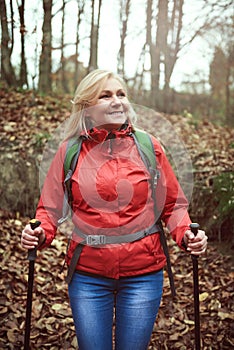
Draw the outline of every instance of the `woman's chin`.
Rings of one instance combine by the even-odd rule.
[[[107,122],[109,123],[102,124],[96,127],[100,129],[112,130],[117,129],[123,125],[125,123],[123,122]]]
[[[116,129],[123,125],[126,121],[126,117],[123,118],[123,115],[121,118],[109,119],[104,120],[97,125],[95,126],[98,128],[104,128],[109,130],[110,129]]]

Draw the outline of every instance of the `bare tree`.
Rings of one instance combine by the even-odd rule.
[[[12,0],[10,0],[10,8],[11,18],[10,23],[11,29],[11,33],[10,48],[10,52],[12,55],[12,53],[14,46],[14,23],[15,25],[14,17],[13,4]]]
[[[151,60],[151,72],[150,70],[151,78],[151,94],[154,95],[156,94],[156,84],[155,86],[156,78],[156,69],[155,64],[156,66],[156,62],[157,61],[153,60],[153,56],[155,45],[153,44],[152,37],[152,23],[153,19],[152,16],[153,12],[152,9],[153,1],[151,0],[147,0],[147,7],[146,26],[146,48],[148,47],[149,52]]]
[[[26,31],[25,24],[24,16],[25,8],[25,0],[22,0],[21,4],[20,6],[17,0],[17,2],[20,20],[20,24],[21,44],[21,55],[20,74],[20,78],[19,82],[21,87],[23,87],[25,84],[27,88],[28,87],[27,70],[26,60],[25,53],[25,35]]]
[[[132,79],[135,90],[140,90],[141,92],[144,88],[144,78],[145,74],[149,71],[149,69],[146,69],[145,66],[146,56],[151,54],[151,49],[153,52],[152,31],[152,0],[147,0],[146,19],[146,40],[141,50],[138,60],[137,64],[136,71],[134,78]],[[138,100],[139,98],[139,94],[138,92],[134,93],[133,91],[133,96],[137,97],[138,94]],[[150,75],[152,75],[154,70],[150,69]]]
[[[61,71],[61,81],[64,92],[68,93],[69,91],[66,77],[65,70],[65,64],[64,47],[64,34],[65,26],[64,28],[65,22],[65,11],[66,1],[64,0],[62,2],[62,9],[61,7],[62,13],[62,20],[61,37],[61,55],[60,59],[61,67],[60,73]]]
[[[164,55],[164,70],[165,74],[164,79],[164,111],[169,113],[170,109],[170,103],[171,99],[170,92],[170,83],[171,77],[173,72],[178,58],[178,54],[181,49],[181,36],[182,26],[183,10],[184,0],[175,0],[174,3],[171,17],[166,35],[164,39],[164,45],[163,49]]]
[[[234,126],[234,116],[233,112],[234,98],[233,90],[232,88],[234,80],[234,49],[231,45],[225,54],[221,47],[216,47],[214,53],[213,59],[210,65],[210,69],[209,82],[211,87],[212,105],[212,113],[218,117],[222,117],[223,121],[225,117],[227,125]]]
[[[52,86],[51,79],[51,53],[52,43],[51,45],[52,39],[52,22],[51,24],[52,16],[52,0],[43,0],[44,18],[42,30],[43,32],[42,46],[42,50],[40,58],[39,69],[39,81],[38,88],[40,92],[45,93],[49,91],[51,91]]]
[[[210,65],[210,70],[209,81],[211,88],[211,93],[214,98],[219,100],[223,100],[225,96],[225,89],[227,73],[227,59],[224,52],[223,51],[220,47],[216,47],[215,50],[214,54],[213,59]]]
[[[146,41],[143,47],[138,64],[139,69],[139,62],[142,68],[142,72],[137,71],[138,82],[141,89],[143,85],[143,77],[145,73],[148,73],[144,66],[144,62],[147,53],[150,57],[150,62],[151,66],[149,71],[150,75],[151,88],[150,89],[150,105],[154,108],[158,108],[161,106],[161,102],[160,81],[162,81],[162,74],[165,78],[165,67],[162,73],[161,67],[166,61],[165,57],[167,53],[167,40],[169,27],[168,12],[169,0],[158,0],[157,5],[157,14],[156,11],[156,6],[154,0],[147,0],[146,15]],[[155,15],[157,19],[155,21]],[[155,30],[155,33],[152,31]]]
[[[233,41],[231,41],[231,45],[229,49],[227,63],[226,85],[226,112],[225,110],[226,121],[229,126],[234,127],[234,91],[233,87],[234,83],[234,46]]]
[[[97,0],[98,2],[98,11],[97,18],[96,20],[95,11],[95,0],[92,0],[92,18],[91,25],[90,44],[90,52],[89,67],[89,71],[90,71],[97,68],[98,64],[97,65],[98,57],[98,44],[99,32],[100,18],[101,10],[102,0]]]
[[[125,42],[127,34],[127,27],[130,9],[131,0],[120,0],[120,36],[121,42],[119,51],[118,56],[118,65],[117,69],[119,74],[121,74],[124,78],[125,74]]]
[[[1,79],[6,82],[8,86],[17,86],[17,82],[14,70],[11,61],[11,57],[13,45],[10,45],[11,41],[9,34],[7,22],[7,18],[6,5],[5,0],[1,0],[0,3],[1,28],[2,33],[1,38]],[[11,4],[11,11],[12,17],[11,19],[13,23],[12,1]]]
[[[157,27],[156,34],[156,39],[155,52],[151,51],[151,62],[153,71],[151,75],[151,83],[153,108],[154,107],[158,106],[159,102],[159,94],[160,76],[161,72],[160,69],[160,65],[163,60],[165,61],[166,50],[167,46],[168,24],[168,0],[159,0],[158,3]]]
[[[218,26],[224,28],[224,24],[229,22],[224,20],[225,11],[230,10],[231,1],[227,0],[220,2],[213,0],[204,0],[200,2],[201,6],[201,10],[198,15],[194,20],[196,24],[185,41],[183,29],[183,14],[184,0],[147,0],[147,7],[146,12],[147,16],[146,29],[146,41],[141,53],[139,63],[141,63],[141,73],[139,70],[139,65],[136,75],[143,82],[143,74],[148,73],[144,68],[144,61],[147,52],[150,54],[151,68],[150,67],[151,87],[151,106],[155,108],[160,108],[167,112],[171,111],[172,94],[173,92],[170,87],[171,78],[180,52],[187,47],[198,37],[207,36],[211,33],[217,31]],[[157,15],[154,14],[157,7]],[[210,11],[206,11],[209,7]],[[156,29],[156,37],[155,34],[155,27]]]
[[[81,0],[77,0],[78,9],[77,14],[77,22],[76,33],[75,52],[76,61],[75,62],[75,67],[74,82],[74,86],[78,85],[77,84],[78,77],[79,71],[79,61],[78,63],[79,56],[79,52],[80,36],[80,32],[81,19],[84,12],[85,0],[79,1]]]

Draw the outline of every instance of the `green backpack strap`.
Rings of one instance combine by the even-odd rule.
[[[156,163],[156,156],[151,138],[149,134],[143,130],[142,130],[135,128],[134,133],[138,142],[139,143],[142,150],[147,157],[149,161],[152,168],[156,168],[157,164]]]
[[[64,163],[64,177],[65,179],[67,175],[69,170],[72,168],[72,162],[75,156],[78,154],[79,157],[78,150],[80,153],[80,151],[82,140],[81,138],[73,138],[68,141],[66,151]],[[78,156],[77,159],[78,161]]]
[[[62,213],[62,217],[58,220],[58,224],[62,224],[63,222],[67,220],[71,206],[72,201],[71,184],[71,178],[76,166],[79,156],[82,144],[83,139],[81,137],[79,138],[73,138],[68,141],[64,160],[64,196]]]
[[[152,190],[155,191],[155,188],[157,184],[160,174],[157,168],[156,154],[154,148],[151,137],[148,133],[142,130],[135,128],[133,133],[132,134],[133,137],[139,153],[146,167],[149,171],[151,175]]]

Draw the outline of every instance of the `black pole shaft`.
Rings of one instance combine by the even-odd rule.
[[[193,279],[194,299],[194,310],[195,330],[195,348],[196,350],[200,350],[201,339],[200,338],[200,321],[199,292],[199,284],[198,263],[198,256],[192,254],[191,259],[192,257],[193,271]],[[199,224],[194,223],[190,225],[191,230],[194,234],[195,236],[198,232],[199,226]]]
[[[31,323],[32,303],[33,286],[34,276],[34,268],[36,256],[36,248],[35,248],[28,251],[29,268],[28,279],[27,301],[26,308],[25,332],[24,343],[24,350],[30,350],[30,337]],[[33,230],[41,224],[41,222],[37,220],[34,219],[30,221],[30,225]]]
[[[199,288],[198,269],[198,260],[197,256],[192,255],[193,270],[193,274],[194,294],[194,309],[195,329],[195,348],[196,350],[200,350],[200,320],[199,293]]]
[[[29,350],[30,348],[30,333],[31,323],[32,303],[32,296],[33,290],[34,270],[34,260],[31,260],[29,263],[28,285],[27,298],[26,312],[25,331],[24,346],[24,350]]]

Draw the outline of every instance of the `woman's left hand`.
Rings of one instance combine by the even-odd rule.
[[[207,242],[208,238],[203,230],[198,230],[198,232],[196,236],[190,231],[192,230],[188,230],[185,232],[184,239],[184,243],[185,243],[187,247],[187,252],[188,250],[191,254],[196,255],[204,254],[206,250],[207,246]]]

